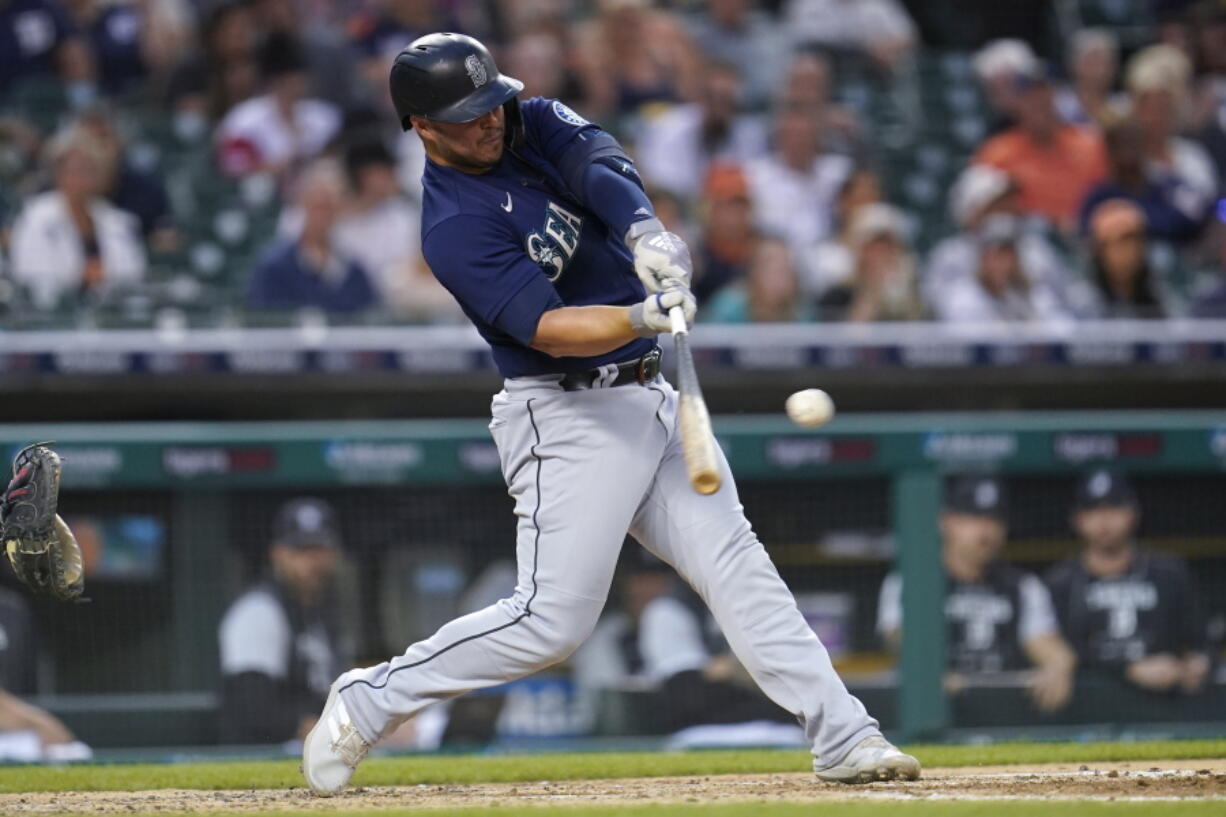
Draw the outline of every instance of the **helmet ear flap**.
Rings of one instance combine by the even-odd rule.
[[[511,97],[503,106],[505,117],[504,143],[508,149],[516,149],[522,143],[524,130],[523,119],[519,101],[517,97]]]

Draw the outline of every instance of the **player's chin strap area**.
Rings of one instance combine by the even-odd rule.
[[[616,364],[610,364],[581,372],[564,374],[558,385],[565,391],[577,391],[604,388],[610,388],[630,384],[644,385],[654,380],[660,372],[661,349],[657,346],[640,358]]]

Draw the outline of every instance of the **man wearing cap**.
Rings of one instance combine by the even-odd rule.
[[[1006,537],[1007,499],[1003,483],[991,477],[962,477],[950,483],[939,522],[942,539],[942,559],[948,581],[945,602],[947,666],[946,689],[953,694],[973,682],[974,676],[1034,668],[1028,684],[1037,708],[1047,712],[1061,708],[1071,696],[1075,655],[1060,635],[1049,593],[1039,579],[1004,562],[1001,556]],[[901,578],[896,572],[888,575],[881,587],[877,630],[891,647],[899,644],[902,624]]]
[[[1130,484],[1121,476],[1101,469],[1085,475],[1077,487],[1071,524],[1085,545],[1081,553],[1054,566],[1046,576],[1064,635],[1071,642],[1083,667],[1118,673],[1136,685],[1149,690],[1195,692],[1204,684],[1209,670],[1204,619],[1195,585],[1184,559],[1151,551],[1137,544],[1134,537],[1140,509]]]
[[[268,551],[271,570],[267,578],[238,597],[227,610],[219,629],[222,684],[222,741],[229,743],[275,743],[302,737],[311,728],[335,675],[352,660],[347,638],[341,633],[331,591],[341,543],[332,506],[316,498],[298,498],[285,503],[277,513],[273,540]]]

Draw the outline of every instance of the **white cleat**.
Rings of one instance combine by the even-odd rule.
[[[836,765],[816,772],[818,779],[824,782],[834,782],[850,784],[858,784],[899,779],[906,780],[915,780],[920,777],[921,767],[917,759],[902,752],[880,736],[873,736],[863,740],[850,750],[846,756]]]
[[[319,720],[304,740],[302,770],[309,789],[317,796],[332,796],[345,787],[357,766],[372,748],[361,736],[352,721],[345,705],[337,692],[347,676],[343,675],[333,683]]]

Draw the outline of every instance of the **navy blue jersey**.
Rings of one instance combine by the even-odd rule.
[[[572,372],[642,356],[654,346],[654,340],[640,338],[601,356],[555,358],[529,347],[542,314],[560,306],[632,305],[647,296],[633,269],[632,257],[618,233],[601,221],[566,183],[561,165],[606,135],[559,102],[535,97],[520,104],[525,136],[513,151],[508,148],[499,164],[484,174],[472,175],[428,161],[423,175],[422,252],[435,276],[453,295],[492,349],[495,363],[504,377]]]

